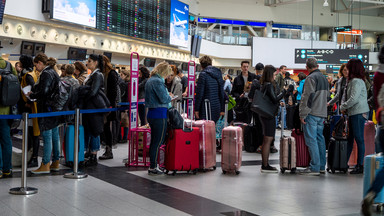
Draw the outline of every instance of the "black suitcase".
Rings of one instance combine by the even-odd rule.
[[[325,141],[326,149],[329,150],[330,138],[331,138],[330,123],[327,121],[325,121],[323,130],[323,134]]]
[[[294,129],[294,118],[296,106],[292,105],[287,105],[286,108],[287,115],[286,116],[287,125],[286,125],[288,130]]]
[[[256,152],[257,148],[261,145],[262,145],[263,140],[263,136],[261,123],[256,113],[254,113],[253,116],[253,123],[249,124],[248,125],[244,127],[243,134],[244,134],[243,138],[244,142],[244,150],[248,152]]]
[[[347,149],[348,143],[347,139],[339,139],[331,138],[328,153],[328,166],[327,171],[330,172],[335,173],[335,171],[340,171],[344,173],[347,173],[348,169],[348,156]]]

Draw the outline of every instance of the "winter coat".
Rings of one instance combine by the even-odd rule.
[[[174,100],[171,102],[172,106],[176,108],[177,104],[177,102],[182,100],[182,88],[181,79],[178,77],[176,75],[172,81],[171,90],[170,92],[175,96],[179,96]]]
[[[83,101],[82,109],[103,109],[109,107],[109,102],[107,98],[107,102],[103,97],[104,93],[104,78],[102,73],[97,69],[89,75],[90,77],[85,81],[84,86],[79,87],[79,92]],[[103,132],[104,124],[104,113],[94,113],[90,114],[83,114],[83,123],[85,130],[91,133],[95,137],[99,136]]]
[[[111,106],[114,108],[117,106],[118,101],[122,100],[121,99],[117,97],[121,97],[121,93],[119,83],[119,78],[120,78],[118,74],[115,70],[111,70],[105,78],[106,79],[104,83],[105,83],[105,93],[109,101]],[[118,112],[110,112],[108,115],[108,121],[113,121],[118,119]],[[120,92],[120,93],[118,92],[119,90]]]
[[[30,95],[30,99],[36,99],[37,103],[38,113],[52,112],[52,108],[48,104],[49,101],[52,100],[51,97],[60,80],[60,77],[52,67],[46,67],[41,73],[39,79],[36,83],[32,89],[32,93]],[[44,131],[52,129],[56,127],[60,124],[60,117],[46,117],[44,118],[39,118],[39,127],[41,131]]]
[[[346,98],[345,96],[346,101],[342,103],[340,107],[341,111],[347,110],[347,112],[349,116],[366,113],[369,112],[369,109],[367,101],[367,92],[365,83],[362,79],[356,78],[353,79],[348,81],[346,92]]]
[[[299,108],[300,112],[300,118],[306,118],[309,114],[317,117],[326,118],[327,116],[327,99],[329,95],[329,84],[325,77],[320,71],[321,70],[316,69],[309,74],[306,78]]]
[[[212,66],[208,66],[201,72],[198,79],[196,88],[195,107],[195,111],[199,112],[200,119],[207,119],[206,115],[205,106],[205,99],[209,99],[211,107],[211,112],[212,120],[216,122],[220,116],[220,112],[224,112],[225,108],[224,103],[225,105],[224,98],[224,92],[223,88],[224,84],[224,80],[222,78],[221,72],[219,69]],[[249,74],[248,79],[251,78]]]
[[[148,80],[148,78],[140,78],[139,81],[139,96],[138,94],[139,99],[144,99],[145,97],[145,87],[146,83]]]
[[[232,87],[232,93],[231,91],[232,96],[236,98],[237,101],[240,97],[240,95],[244,93],[244,87],[245,85],[243,77],[241,72],[241,74],[237,76],[234,80]],[[248,76],[247,80],[248,82],[252,82],[255,78],[256,80],[256,75],[250,72],[248,72]],[[221,77],[221,74],[220,75]]]

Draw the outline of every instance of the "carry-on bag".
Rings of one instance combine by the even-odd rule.
[[[363,193],[363,197],[365,197],[371,187],[376,176],[381,169],[383,169],[384,165],[384,157],[381,152],[380,154],[374,154],[366,156],[364,160],[364,174],[363,181],[364,179]],[[374,200],[374,204],[379,204],[377,207],[379,211],[381,211],[383,207],[384,199],[384,192],[382,189],[381,192],[377,194],[375,199]]]
[[[280,169],[283,174],[286,170],[290,170],[292,174],[296,172],[296,166],[296,141],[294,137],[290,137],[284,136],[283,131],[284,133],[284,129],[282,126],[281,130],[280,145]],[[280,108],[281,112],[281,116],[283,116],[284,116],[284,109]],[[281,124],[282,125],[284,125],[284,118],[282,117]]]
[[[295,137],[296,145],[296,167],[308,167],[310,164],[310,156],[308,148],[306,144],[305,143],[304,132],[303,134],[302,130],[293,129],[291,135],[294,139]]]
[[[244,137],[243,135],[244,146],[244,150],[248,152],[256,152],[257,148],[262,145],[263,139],[263,135],[262,126],[257,113],[252,113],[252,119],[250,124],[244,126],[243,129]]]
[[[200,169],[204,170],[205,171],[211,168],[215,170],[216,168],[216,137],[215,122],[210,120],[199,120],[193,122],[193,127],[198,127],[199,129],[199,161]],[[211,110],[211,109],[209,100],[205,100],[206,115],[208,119],[210,119],[210,115],[208,115],[208,111],[210,114]]]
[[[365,152],[365,156],[370,155],[375,153],[375,126],[373,122],[371,121],[366,121],[364,129],[364,136]],[[353,166],[357,164],[358,152],[357,144],[356,141],[354,141],[353,148],[348,164],[351,166]]]
[[[67,125],[65,132],[65,153],[64,151],[66,165],[71,166],[73,166],[74,156],[74,145],[75,129],[74,125]],[[79,125],[79,150],[78,155],[79,153],[78,159],[79,157],[79,163],[84,161],[84,144],[85,140],[84,135],[84,127],[81,125]]]
[[[242,161],[243,136],[243,132],[241,127],[235,126],[230,126],[224,128],[222,132],[222,141],[221,145],[222,149],[221,156],[221,166],[223,174],[225,174],[228,172],[234,172],[238,175],[240,173],[239,169],[240,169]],[[227,119],[228,106],[228,102],[226,102],[225,109],[225,119]]]
[[[340,171],[344,173],[347,173],[348,169],[348,155],[347,150],[348,142],[346,138],[333,138],[333,136],[330,140],[329,148],[328,153],[328,166],[327,171],[330,172],[335,173],[335,171]]]
[[[185,171],[189,172],[192,171],[195,175],[199,168],[199,127],[192,127],[192,122],[193,116],[191,113],[190,117],[190,121],[185,121],[190,123],[190,127],[186,129],[186,123],[183,123],[183,129],[177,129],[171,130],[166,143],[165,163],[166,175],[170,170],[174,176],[178,171]]]

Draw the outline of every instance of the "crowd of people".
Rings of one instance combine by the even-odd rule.
[[[341,113],[348,116],[348,155],[350,157],[355,140],[358,148],[358,163],[350,173],[355,174],[363,173],[363,163],[365,150],[364,135],[364,124],[367,119],[372,119],[373,111],[383,106],[380,102],[381,87],[384,82],[384,49],[382,48],[379,56],[380,66],[372,81],[365,71],[363,63],[358,59],[352,59],[341,67],[336,81],[332,76],[325,77],[319,69],[315,58],[307,59],[306,66],[308,73],[298,73],[296,82],[291,78],[286,66],[282,65],[277,69],[271,65],[256,64],[255,73],[249,71],[250,63],[246,61],[241,62],[241,73],[233,79],[230,75],[223,75],[221,71],[212,65],[212,59],[206,55],[199,59],[202,69],[196,82],[194,113],[195,119],[209,119],[216,122],[225,114],[225,101],[233,99],[236,103],[235,107],[228,112],[228,122],[259,123],[263,136],[262,143],[257,150],[262,156],[261,171],[278,173],[277,169],[269,164],[269,154],[278,152],[274,145],[276,129],[290,129],[299,127],[304,132],[305,142],[308,147],[311,159],[310,166],[299,173],[305,175],[319,175],[325,173],[326,165],[326,148],[323,133],[325,120],[333,113]],[[9,67],[8,72],[18,77],[22,90],[17,106],[19,112],[42,113],[78,108],[85,109],[98,109],[117,107],[119,103],[129,101],[129,91],[130,71],[122,69],[118,73],[107,56],[91,54],[85,64],[79,61],[73,64],[57,65],[56,60],[41,53],[34,56],[22,55],[14,67]],[[188,94],[188,79],[179,68],[162,61],[151,72],[144,66],[139,67],[139,102],[146,102],[138,107],[139,118],[142,125],[149,123],[151,129],[150,162],[149,174],[157,175],[163,173],[157,162],[159,148],[165,141],[167,130],[167,112],[170,107],[175,107]],[[84,114],[82,120],[85,132],[85,166],[95,166],[101,160],[113,159],[113,146],[119,142],[128,142],[128,125],[124,124],[122,134],[120,130],[123,122],[128,122],[127,112],[117,112]],[[35,175],[59,170],[60,139],[59,134],[59,125],[73,123],[73,119],[60,117],[47,117],[29,120],[29,148],[33,149],[32,159],[28,162],[28,167],[38,167],[39,136],[42,136],[44,148],[42,161],[38,169],[32,171]],[[1,146],[0,165],[0,178],[12,176],[11,156],[12,152],[12,142],[9,121],[0,119],[0,142]],[[256,91],[261,91],[277,108],[272,119],[249,111],[249,108]],[[62,108],[57,105],[61,95],[62,88],[66,89],[68,99]],[[376,150],[382,149],[382,126],[378,125]],[[10,115],[12,106],[0,104],[0,115]],[[204,103],[207,98],[210,102],[211,112],[210,117],[206,116],[206,107]],[[101,143],[105,143],[105,152],[97,159],[97,154]],[[383,182],[376,181],[370,192],[377,194],[378,183],[381,187]],[[0,68],[7,71],[8,63],[0,57]],[[295,118],[291,118],[290,107],[298,110],[299,115]],[[377,176],[384,179],[384,170]]]

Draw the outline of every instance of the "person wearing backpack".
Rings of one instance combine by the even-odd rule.
[[[37,103],[37,109],[39,113],[51,112],[55,111],[51,104],[55,103],[52,98],[59,85],[60,80],[59,76],[53,68],[57,61],[53,58],[49,58],[43,53],[39,53],[34,59],[33,61],[37,71],[41,72],[39,79],[33,87],[31,92],[27,94],[31,99],[36,99]],[[39,174],[50,173],[50,171],[59,171],[60,140],[58,126],[60,123],[60,117],[45,117],[43,118],[38,118],[39,127],[43,137],[44,147],[44,153],[41,165],[37,170],[33,170],[32,173]],[[50,165],[51,158],[52,154],[52,162]]]
[[[29,119],[28,136],[28,149],[33,148],[32,157],[28,163],[28,167],[38,167],[38,154],[40,143],[39,137],[40,131],[38,124],[38,118]],[[33,60],[32,56],[26,55],[21,55],[19,59],[19,65],[22,69],[20,73],[21,77],[21,87],[24,88],[28,86],[33,87],[38,79],[37,75],[34,71],[34,67]],[[18,107],[20,113],[28,112],[29,113],[37,113],[37,103],[29,100],[22,92],[21,97],[23,99],[19,100]]]
[[[12,177],[12,142],[10,134],[10,127],[7,119],[0,119],[0,152],[1,150],[0,157],[0,178],[7,177]],[[17,78],[17,73],[14,67],[10,63],[6,61],[0,56],[0,86],[3,86],[4,82],[4,77],[6,73],[11,74]],[[0,115],[10,115],[10,105],[3,105],[0,101]],[[3,96],[3,92],[1,92],[1,96]],[[0,44],[0,48],[2,48],[1,46]]]

